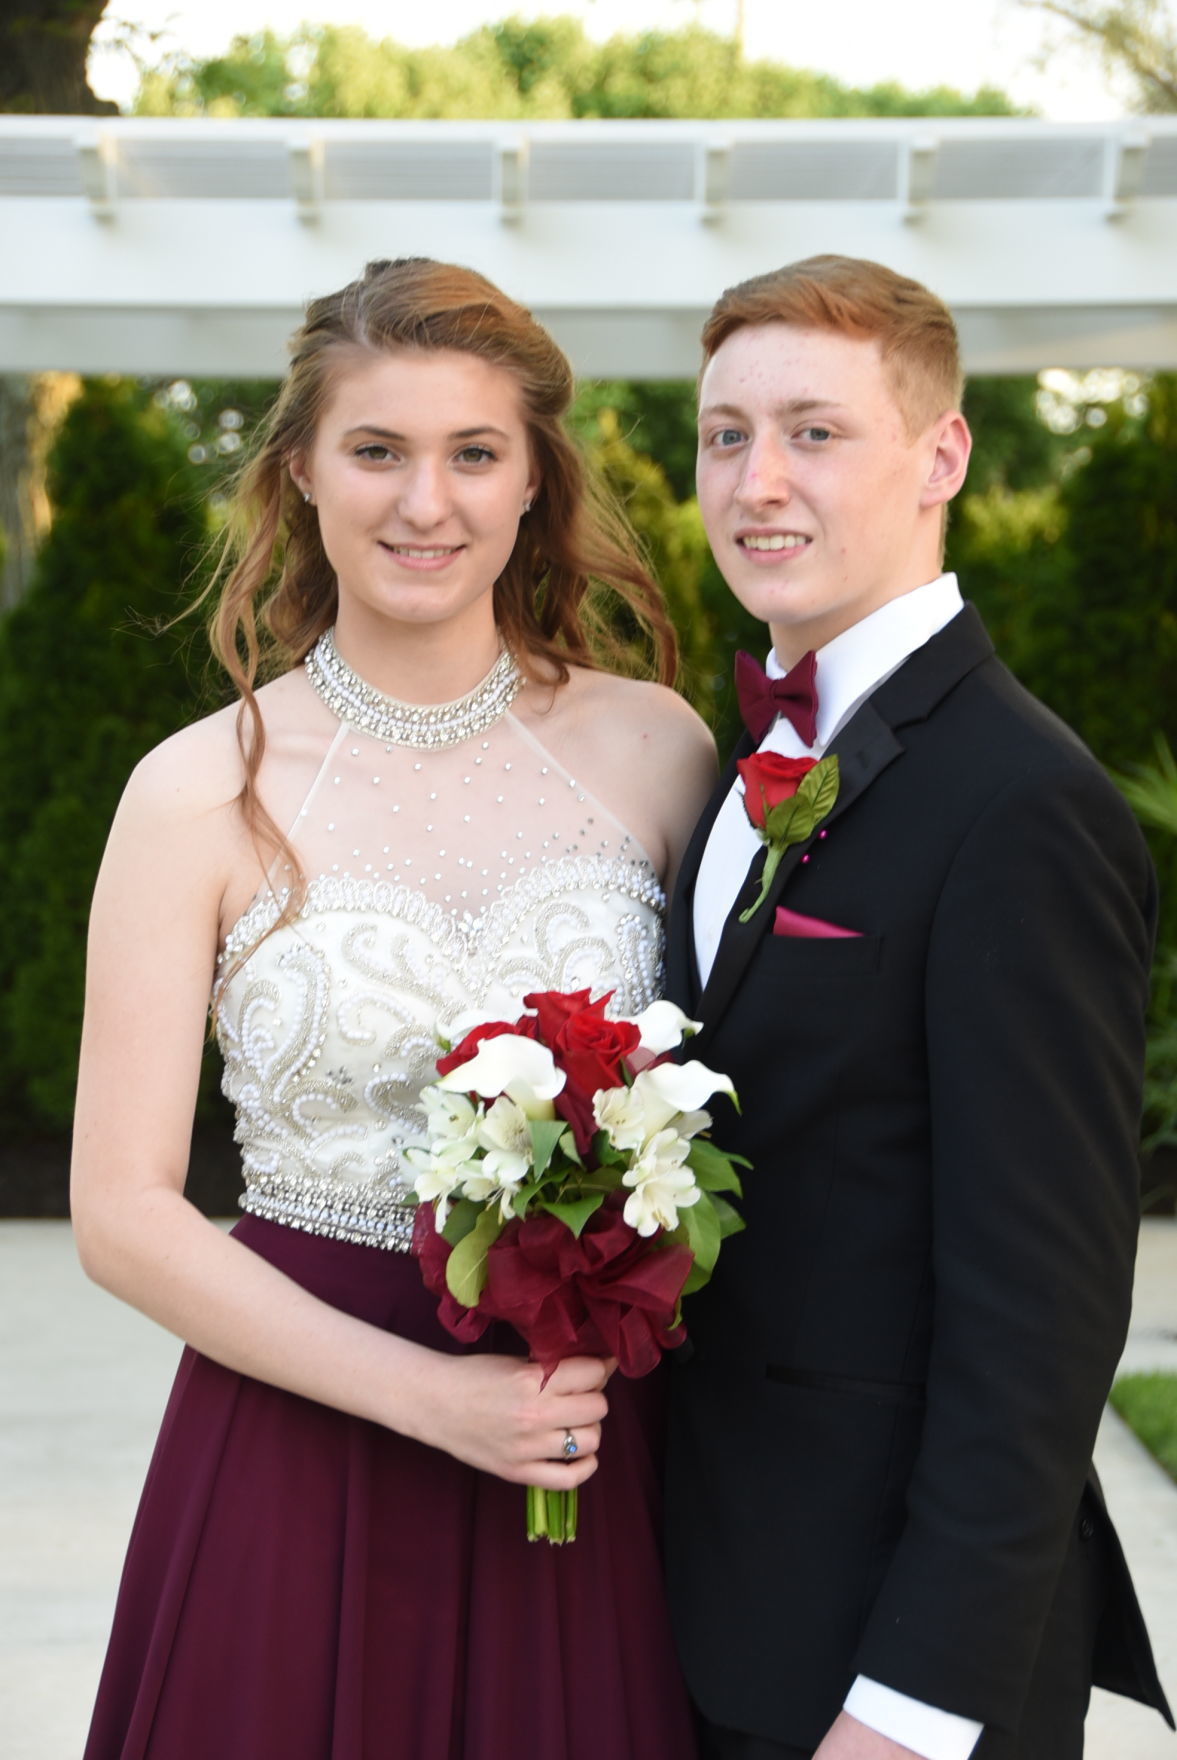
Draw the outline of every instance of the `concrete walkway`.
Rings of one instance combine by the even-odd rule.
[[[0,1223],[0,1752],[5,1760],[79,1760],[123,1555],[139,1489],[179,1350],[176,1341],[87,1282],[74,1260],[68,1224],[52,1222]],[[1110,1413],[1101,1432],[1097,1459],[1110,1504],[1132,1566],[1170,1697],[1177,1697],[1177,1488]],[[1142,1237],[1135,1312],[1124,1367],[1177,1369],[1177,1219],[1147,1221]],[[1098,1692],[1088,1725],[1087,1760],[1177,1760],[1177,1741],[1153,1712]]]

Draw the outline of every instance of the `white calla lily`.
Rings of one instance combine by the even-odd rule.
[[[683,1039],[701,1030],[702,1023],[691,1019],[672,1002],[662,999],[651,1004],[633,1019],[633,1024],[639,1029],[641,1047],[656,1056],[675,1049],[682,1043]]]
[[[640,1073],[661,1102],[673,1111],[688,1113],[700,1108],[714,1093],[723,1092],[735,1097],[735,1088],[727,1075],[713,1071],[696,1059],[682,1064],[662,1063]]]
[[[564,1088],[566,1077],[557,1067],[550,1051],[536,1041],[521,1035],[503,1034],[482,1042],[472,1059],[439,1078],[438,1087],[459,1092],[474,1092],[487,1098],[508,1094],[529,1118],[550,1118],[555,1115],[551,1102]]]

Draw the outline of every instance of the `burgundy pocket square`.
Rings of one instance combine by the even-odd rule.
[[[773,934],[780,937],[809,939],[832,938],[860,938],[861,932],[846,928],[778,906],[775,912]]]

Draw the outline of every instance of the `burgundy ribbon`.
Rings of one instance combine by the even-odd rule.
[[[622,1373],[634,1378],[651,1371],[665,1349],[677,1347],[685,1338],[685,1329],[672,1323],[693,1256],[684,1246],[654,1246],[623,1222],[624,1193],[612,1194],[589,1220],[579,1238],[557,1217],[539,1213],[511,1221],[487,1252],[487,1282],[475,1309],[465,1308],[453,1298],[444,1280],[450,1246],[435,1229],[432,1205],[418,1206],[413,1245],[427,1287],[440,1297],[439,1320],[457,1338],[472,1343],[494,1319],[509,1322],[520,1335],[547,1377],[565,1357],[582,1354],[615,1357]]]

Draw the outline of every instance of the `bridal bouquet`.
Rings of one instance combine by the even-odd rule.
[[[709,1280],[723,1238],[743,1225],[722,1193],[740,1191],[735,1157],[724,1153],[705,1134],[713,1121],[702,1105],[718,1091],[736,1099],[730,1080],[696,1061],[679,1064],[665,1060],[698,1026],[669,1002],[656,1002],[634,1019],[606,1018],[607,995],[592,1002],[586,991],[531,993],[518,1020],[481,1023],[437,1061],[439,1079],[421,1093],[429,1140],[405,1150],[419,1203],[412,1242],[427,1286],[440,1297],[440,1320],[455,1337],[472,1342],[496,1319],[512,1324],[547,1377],[561,1360],[576,1353],[615,1357],[623,1374],[639,1377],[682,1340],[681,1298]],[[577,1491],[528,1490],[528,1537],[559,1542],[575,1538]]]

